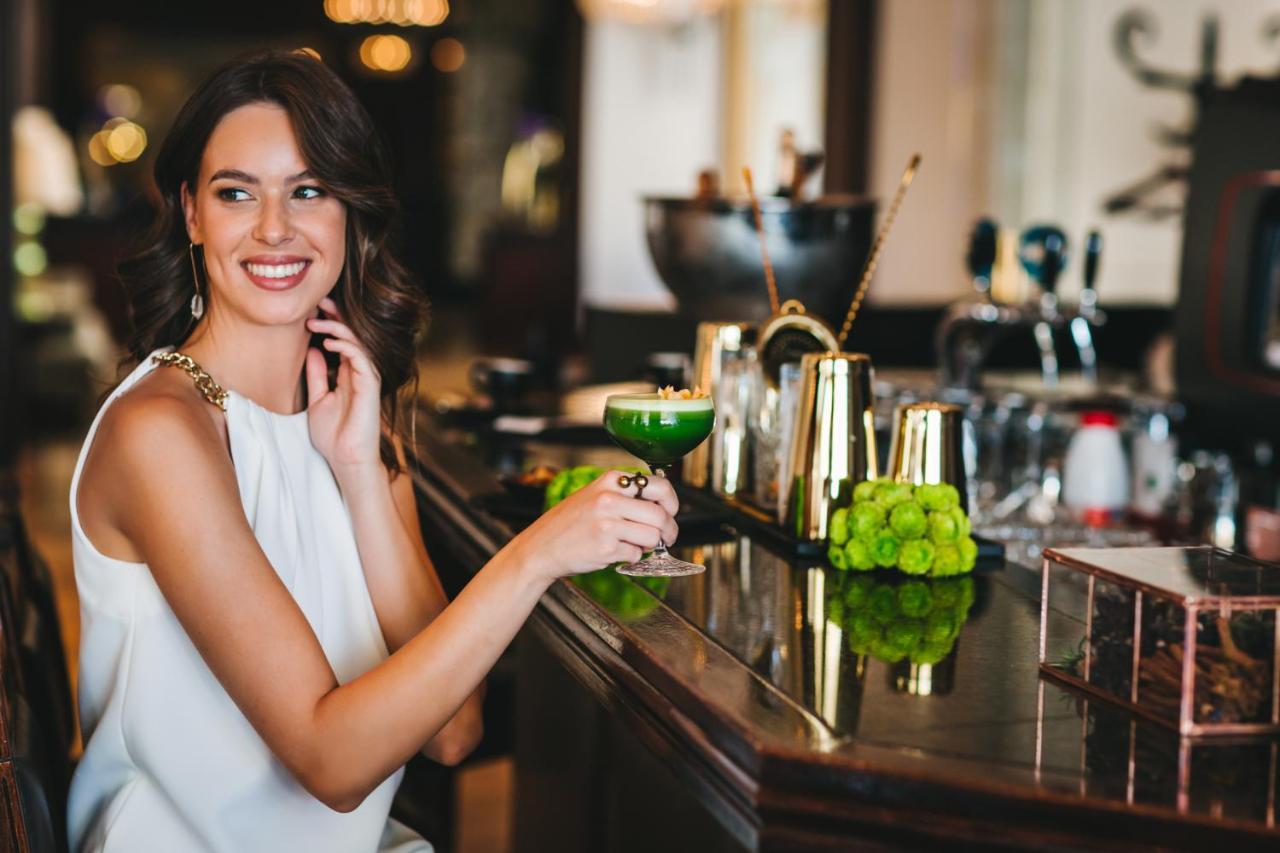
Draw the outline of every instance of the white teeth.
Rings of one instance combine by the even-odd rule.
[[[274,265],[249,263],[245,265],[249,272],[257,276],[267,278],[287,278],[299,273],[306,267],[306,262],[297,262],[290,264]]]

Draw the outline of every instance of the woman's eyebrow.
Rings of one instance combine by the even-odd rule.
[[[233,169],[221,169],[212,174],[209,180],[210,183],[220,179],[226,179],[239,181],[244,183],[255,184],[259,183],[257,178],[249,174],[239,170]]]
[[[259,183],[258,178],[240,170],[234,169],[219,169],[210,178],[210,183],[220,179],[227,179],[255,185]],[[285,183],[293,183],[315,177],[312,171],[308,169],[285,178]]]

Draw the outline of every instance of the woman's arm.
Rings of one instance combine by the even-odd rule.
[[[394,443],[403,470],[389,481],[388,491],[374,486],[357,495],[344,495],[353,520],[356,541],[370,594],[388,649],[393,652],[403,646],[446,608],[448,600],[423,542],[411,474],[403,448],[397,438]],[[470,695],[456,715],[421,749],[425,756],[442,764],[455,765],[468,755],[480,741],[483,734],[483,686]]]
[[[126,394],[112,405],[96,437],[106,467],[96,499],[111,507],[111,524],[122,532],[147,562],[160,590],[209,668],[276,756],[313,795],[337,810],[350,810],[448,723],[477,687],[555,577],[584,571],[618,560],[634,560],[662,536],[673,541],[675,498],[666,482],[653,480],[646,494],[662,504],[623,496],[614,472],[566,500],[509,543],[482,568],[455,601],[382,664],[340,687],[314,632],[260,548],[244,514],[233,469],[221,436],[199,400]],[[341,484],[351,503],[393,511],[384,475]]]

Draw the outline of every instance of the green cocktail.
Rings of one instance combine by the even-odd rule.
[[[657,393],[612,395],[607,398],[603,426],[614,442],[646,463],[657,476],[666,476],[665,470],[703,442],[712,432],[715,420],[713,404],[709,398],[688,399],[663,397]],[[651,555],[637,563],[617,569],[624,574],[639,576],[672,576],[693,574],[704,571],[704,567],[670,557],[664,544],[660,542]]]

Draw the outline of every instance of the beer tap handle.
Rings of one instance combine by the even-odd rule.
[[[990,218],[981,218],[975,225],[971,234],[966,259],[966,263],[974,288],[989,299],[991,298],[992,275],[997,258],[998,224]]]
[[[1103,247],[1103,237],[1097,229],[1089,231],[1085,241],[1083,267],[1083,285],[1079,300],[1079,310],[1081,315],[1091,318],[1095,312],[1097,301],[1096,281]]]

